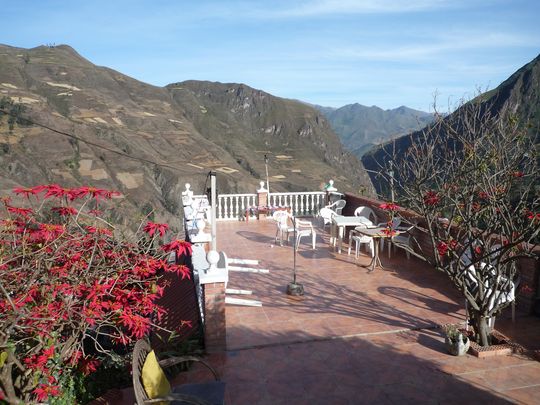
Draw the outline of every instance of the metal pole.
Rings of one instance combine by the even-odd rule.
[[[216,172],[212,171],[210,172],[211,180],[211,236],[212,240],[211,245],[211,250],[217,251],[217,238],[216,240],[217,235],[216,212],[217,192],[216,187]]]
[[[394,203],[395,202],[394,185],[394,179],[393,162],[391,159],[389,162],[389,173],[388,171],[390,178],[391,198],[391,202]]]
[[[292,216],[292,219],[294,231],[293,253],[293,284],[297,285],[296,284],[296,264],[297,244],[297,233],[296,220],[294,216]]]
[[[269,198],[270,191],[269,188],[269,183],[268,166],[268,157],[266,153],[264,156],[265,165],[266,175],[267,190],[268,194],[268,200]],[[268,202],[269,204],[269,201]]]
[[[287,285],[287,295],[300,296],[304,295],[304,289],[303,285],[296,282],[297,277],[296,270],[296,262],[297,246],[296,248],[297,240],[297,224],[294,215],[292,218],[294,230],[293,251],[293,282]]]

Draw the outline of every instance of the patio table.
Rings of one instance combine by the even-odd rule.
[[[277,211],[284,211],[291,212],[291,206],[255,206],[246,208],[245,213],[245,219],[247,223],[251,214],[255,214],[259,220],[259,216],[264,214],[265,215],[272,214]]]
[[[342,240],[347,226],[355,226],[366,225],[366,217],[356,216],[341,216],[337,215],[332,218],[331,236],[330,241],[335,250],[337,244],[338,253],[341,253],[342,245]],[[367,225],[369,227],[375,227],[372,225]]]
[[[374,228],[354,228],[357,232],[363,235],[371,237],[374,239],[373,248],[374,246],[374,252],[373,257],[371,261],[367,267],[370,268],[369,272],[371,272],[377,267],[383,268],[379,255],[379,244],[377,239],[386,238],[391,238],[404,232],[400,230],[393,230],[392,236],[385,232],[388,229],[384,227],[376,227]]]

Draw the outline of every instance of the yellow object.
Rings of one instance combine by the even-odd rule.
[[[164,373],[157,360],[154,350],[152,350],[146,357],[142,370],[142,382],[145,390],[149,398],[152,399],[163,397],[168,395],[171,391],[170,385]],[[166,405],[170,403],[168,401],[164,401],[156,404],[160,405]]]

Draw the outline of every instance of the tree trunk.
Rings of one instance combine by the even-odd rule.
[[[490,335],[491,331],[488,325],[488,318],[479,313],[472,314],[473,325],[475,333],[475,339],[478,344],[485,347],[490,346]]]

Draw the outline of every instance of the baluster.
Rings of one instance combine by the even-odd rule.
[[[217,219],[222,219],[221,206],[222,208],[222,198],[224,198],[220,195],[219,197],[218,195],[217,207],[217,211],[216,215]]]
[[[245,204],[246,202],[246,196],[242,196],[240,200],[241,205],[239,210],[238,217],[242,217],[241,216],[246,210]]]
[[[232,217],[230,215],[231,211],[231,198],[229,195],[226,201],[226,218],[229,219]]]
[[[303,216],[305,213],[304,198],[304,195],[299,195],[299,201],[300,199],[299,205],[300,203],[300,207],[299,209]]]

